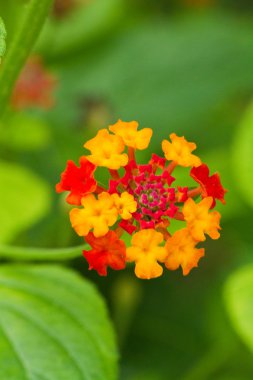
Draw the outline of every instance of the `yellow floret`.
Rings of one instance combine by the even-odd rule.
[[[87,155],[87,159],[95,165],[100,166],[106,167],[110,169],[116,170],[128,163],[128,157],[126,153],[121,153],[124,151],[125,145],[122,138],[120,136],[112,135],[105,129],[101,129],[95,137],[84,144],[84,147],[91,151],[91,155]]]
[[[135,201],[133,196],[127,192],[123,192],[120,196],[117,194],[112,194],[112,196],[115,206],[116,207],[121,218],[127,220],[127,219],[131,219],[132,215],[137,209],[137,202]]]
[[[98,195],[98,199],[92,194],[86,196],[82,198],[81,203],[83,207],[82,209],[75,208],[70,211],[70,219],[72,226],[75,230],[79,236],[86,236],[93,228],[93,233],[95,237],[100,237],[105,235],[109,231],[109,227],[113,225],[117,221],[118,213],[111,195],[105,192]]]
[[[137,277],[144,279],[148,279],[158,277],[162,275],[163,271],[163,267],[157,263],[159,262],[164,262],[166,258],[167,254],[165,247],[158,246],[163,242],[163,235],[153,229],[146,229],[138,232],[134,235],[131,242],[132,246],[127,249],[127,261],[131,262],[135,262],[135,273]]]
[[[218,239],[220,236],[218,230],[221,229],[219,224],[221,215],[218,211],[209,212],[209,210],[212,205],[213,201],[213,197],[206,197],[198,203],[195,203],[190,197],[185,203],[182,212],[187,223],[187,227],[195,240],[200,241],[206,240],[205,233],[209,235],[213,239]]]
[[[179,137],[174,133],[169,135],[172,142],[170,142],[167,140],[163,140],[162,144],[162,148],[164,152],[166,159],[170,161],[170,160],[181,166],[185,167],[194,166],[198,166],[202,164],[200,158],[195,155],[191,154],[192,151],[196,149],[196,144],[188,141],[183,137]]]
[[[119,119],[114,125],[109,126],[109,130],[122,138],[126,146],[141,150],[145,149],[148,147],[150,140],[152,136],[152,129],[148,128],[141,129],[140,131],[137,131],[138,126],[139,126],[138,122],[134,121],[128,122],[123,122],[123,121]]]
[[[175,232],[173,236],[168,239],[165,246],[166,247],[168,256],[165,262],[165,266],[171,270],[176,270],[181,266],[183,271],[183,275],[187,275],[191,270],[193,268],[198,266],[198,262],[200,258],[204,256],[204,248],[198,249],[195,247],[197,243],[195,239],[191,235],[188,229],[184,228]]]

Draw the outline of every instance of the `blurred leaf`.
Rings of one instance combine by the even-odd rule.
[[[4,24],[1,18],[0,19],[0,64],[1,62],[1,56],[2,58],[5,52],[6,46],[5,40],[6,36],[6,32]]]
[[[23,167],[18,165],[0,161],[0,198],[2,202],[0,209],[0,220],[2,221],[0,224],[0,243],[11,241],[17,233],[29,227],[34,223],[35,223],[48,212],[50,202],[49,189],[44,181],[28,170]]]
[[[199,129],[200,141],[204,141],[210,146],[222,145],[229,140],[232,131],[221,127],[224,125],[217,122],[210,125],[211,115],[229,99],[240,96],[253,87],[253,74],[252,70],[253,60],[252,25],[243,18],[239,19],[228,15],[216,13],[212,14],[199,13],[198,15],[190,15],[173,19],[160,18],[147,22],[140,21],[121,32],[93,51],[85,51],[82,57],[77,57],[66,63],[61,62],[60,73],[62,80],[58,106],[54,109],[56,119],[66,124],[67,120],[64,110],[70,108],[70,101],[75,108],[81,95],[87,99],[105,99],[115,111],[115,120],[119,117],[126,120],[137,119],[142,126],[151,127],[155,130],[151,144],[152,148],[159,149],[161,139],[167,137],[173,131],[187,135],[188,140],[196,140],[196,134]]]
[[[69,270],[59,267],[49,266],[3,266],[0,270],[0,361],[0,378],[11,380],[57,380],[79,380],[83,379],[106,380],[116,379],[116,352],[114,338],[105,307],[99,295],[92,285]]]
[[[6,147],[16,150],[29,150],[29,151],[41,149],[48,145],[50,138],[50,130],[48,125],[41,119],[30,116],[24,113],[14,113],[8,117],[8,120],[4,120],[4,122],[0,124],[0,144]]]
[[[252,322],[253,318],[253,265],[251,264],[235,272],[228,280],[225,287],[225,300],[228,312],[234,328],[239,335],[249,348],[253,352],[253,326]]]
[[[242,121],[238,127],[238,131],[235,137],[233,148],[233,162],[234,168],[233,172],[234,178],[234,182],[240,191],[245,200],[249,205],[253,206],[253,149],[252,151],[253,143],[253,102],[248,109]]]
[[[92,41],[99,36],[103,36],[106,31],[112,27],[112,24],[116,22],[122,12],[124,3],[122,0],[94,0],[78,7],[61,20],[49,19],[43,30],[42,35],[38,44],[38,50],[44,55],[50,58],[58,58],[63,55],[64,56],[71,55],[76,50],[81,50]]]

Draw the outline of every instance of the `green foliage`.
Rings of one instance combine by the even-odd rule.
[[[126,120],[136,119],[143,125],[153,128],[160,133],[154,133],[152,147],[158,150],[158,142],[172,131],[185,134],[191,140],[197,131],[201,131],[201,144],[221,144],[229,139],[226,129],[222,128],[219,120],[210,119],[210,115],[216,114],[218,107],[239,92],[253,87],[253,77],[252,73],[253,55],[251,44],[252,25],[245,20],[239,20],[224,14],[205,14],[196,16],[191,14],[180,19],[154,19],[152,23],[142,20],[117,34],[110,42],[91,51],[85,50],[82,56],[60,65],[59,70],[62,81],[62,91],[59,95],[58,112],[55,108],[55,117],[63,122],[67,120],[61,111],[70,105],[74,108],[78,97],[105,99],[108,105],[114,109],[114,118],[120,117]]]
[[[123,12],[124,6],[124,2],[121,0],[96,0],[88,3],[81,7],[79,6],[76,10],[72,10],[68,16],[57,22],[54,18],[49,18],[46,24],[43,32],[40,38],[37,48],[47,57],[52,59],[61,57],[66,58],[75,51],[79,51],[112,28],[112,26],[119,19]]]
[[[17,28],[21,21],[26,9],[27,4],[26,0],[22,1],[12,0],[7,1],[9,2],[4,1],[0,1],[0,14],[3,20],[4,20],[5,28],[8,32],[8,49],[11,44],[12,40],[15,36],[17,32]]]
[[[241,124],[241,117],[252,95],[253,84],[252,15],[232,12],[212,5],[199,13],[175,1],[76,0],[74,8],[59,19],[50,13],[35,50],[57,78],[56,106],[47,112],[30,109],[24,112],[6,112],[1,122],[0,143],[0,193],[2,203],[0,209],[0,260],[36,262],[36,266],[3,266],[0,270],[0,380],[74,379],[115,380],[115,342],[101,300],[91,286],[69,271],[40,263],[46,261],[74,260],[66,263],[83,272],[99,285],[111,309],[122,354],[120,380],[248,380],[253,378],[251,315],[253,267],[231,274],[237,266],[252,262],[252,217],[249,205],[253,205],[252,178],[253,114],[251,105]],[[207,238],[205,256],[189,276],[183,277],[181,271],[165,272],[163,277],[147,282],[134,278],[132,265],[123,273],[110,270],[106,278],[97,276],[82,259],[83,239],[76,237],[69,224],[68,207],[63,205],[66,194],[56,195],[50,205],[48,182],[52,193],[68,158],[77,161],[84,152],[83,143],[116,118],[139,120],[141,126],[152,127],[154,131],[150,148],[137,154],[139,162],[145,163],[153,152],[162,155],[160,141],[174,131],[197,143],[197,153],[213,172],[218,171],[227,193],[225,206],[220,205],[222,231],[220,240],[216,241]],[[0,109],[15,78],[35,42],[48,11],[49,0],[0,1],[0,12],[8,32],[8,45],[16,44],[9,64],[1,66]],[[176,168],[177,185],[194,185],[187,169]],[[32,30],[34,14],[38,16],[38,4],[46,6],[36,20],[36,30]],[[229,276],[225,297],[228,314],[222,296],[224,283]],[[108,178],[96,171],[99,182],[106,183]],[[173,2],[178,11],[166,10]],[[14,68],[10,78],[7,68]],[[16,246],[5,245],[11,240]],[[21,55],[18,47],[26,50]],[[20,161],[19,165],[7,162]],[[125,235],[128,242],[132,237]]]
[[[0,19],[0,63],[1,61],[1,56],[2,58],[5,52],[6,46],[5,40],[6,38],[6,32],[4,24],[1,18]]]
[[[235,272],[228,280],[225,289],[225,299],[228,311],[233,325],[236,331],[250,349],[253,352],[253,326],[252,322],[253,318],[253,265],[251,264]]]
[[[9,149],[23,151],[32,151],[42,149],[49,145],[50,139],[50,130],[48,124],[40,118],[30,116],[24,113],[12,113],[14,114],[8,115],[8,119],[3,121],[2,124],[0,121],[0,144],[8,148]]]
[[[252,187],[253,179],[253,153],[252,149],[253,145],[253,103],[247,110],[245,115],[242,121],[238,127],[238,131],[235,138],[233,149],[234,180],[244,199],[247,204],[253,206],[253,185]]]
[[[54,266],[2,266],[0,272],[0,378],[11,380],[37,380],[41,379],[54,380],[81,380],[85,379],[100,380],[111,380],[116,379],[116,352],[114,338],[105,307],[98,293],[92,285],[69,270]]]
[[[0,225],[0,243],[11,241],[17,233],[34,224],[48,212],[50,201],[49,189],[45,182],[27,169],[16,164],[11,164],[0,160],[0,184],[1,182],[0,193],[1,204],[0,211],[0,220],[2,221]]]

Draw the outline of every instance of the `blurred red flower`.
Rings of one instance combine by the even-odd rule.
[[[26,64],[17,81],[13,92],[11,101],[12,105],[15,109],[22,109],[30,107],[38,107],[46,109],[51,108],[54,104],[54,99],[52,95],[54,89],[56,84],[56,80],[54,76],[46,70],[44,66],[40,57],[34,56],[29,59]]]

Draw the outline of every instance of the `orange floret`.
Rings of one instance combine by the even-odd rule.
[[[113,199],[110,194],[104,192],[98,195],[98,199],[92,194],[86,196],[82,198],[81,202],[83,209],[74,208],[70,212],[70,219],[72,226],[75,230],[79,236],[86,236],[93,228],[93,233],[95,237],[100,237],[105,235],[109,231],[109,227],[113,225],[117,221],[118,213],[114,203]]]
[[[170,142],[167,140],[163,140],[162,144],[162,148],[164,152],[166,159],[170,161],[174,161],[177,164],[184,167],[197,166],[201,165],[201,159],[195,155],[191,154],[192,151],[196,149],[196,144],[188,141],[183,137],[179,137],[174,133],[169,135],[172,142]]]
[[[108,266],[115,270],[120,270],[124,269],[126,265],[125,260],[126,251],[126,247],[124,242],[118,238],[117,234],[113,231],[109,231],[105,236],[97,238],[91,232],[86,236],[85,240],[91,247],[90,251],[84,250],[83,254],[89,264],[89,270],[93,269],[97,271],[99,275],[103,276],[107,276],[107,268]]]
[[[166,267],[171,270],[176,270],[181,266],[183,271],[183,275],[188,275],[191,269],[198,266],[198,262],[200,258],[204,256],[204,252],[205,252],[203,248],[199,249],[195,247],[197,243],[195,239],[194,240],[192,236],[187,228],[185,228],[175,232],[173,236],[168,239],[165,246],[166,247],[168,256],[165,262]]]
[[[163,237],[162,233],[158,232],[153,229],[146,229],[138,232],[134,235],[131,242],[132,246],[127,249],[126,255],[127,261],[136,263],[135,270],[136,276],[142,279],[148,279],[158,277],[162,275],[163,271],[163,267],[157,263],[159,262],[164,262],[166,258],[167,254],[165,247],[158,246],[163,242]]]
[[[109,126],[109,130],[122,138],[126,146],[141,150],[146,149],[148,146],[153,133],[152,129],[148,128],[145,128],[139,131],[137,131],[138,126],[139,126],[138,122],[134,121],[128,122],[123,122],[123,121],[119,119],[114,125]]]
[[[131,219],[132,215],[137,209],[137,203],[134,199],[133,195],[132,195],[125,191],[120,196],[116,193],[112,194],[112,197],[115,205],[121,218],[125,220],[130,219]]]
[[[194,239],[198,241],[202,241],[206,240],[205,233],[213,239],[218,239],[220,236],[219,229],[221,229],[219,224],[221,215],[218,211],[209,212],[213,202],[213,197],[207,197],[202,200],[198,203],[195,203],[190,197],[185,203],[182,212],[187,223],[187,227]]]
[[[91,155],[87,156],[87,159],[95,165],[100,166],[106,167],[110,169],[116,170],[128,163],[128,157],[126,153],[121,153],[124,151],[125,145],[122,138],[120,136],[112,135],[105,129],[99,131],[95,137],[84,144],[84,147],[91,151]]]

